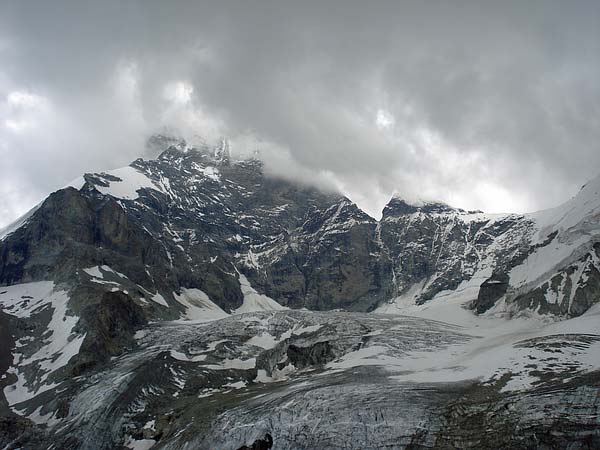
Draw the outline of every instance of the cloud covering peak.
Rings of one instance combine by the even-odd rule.
[[[125,165],[145,152],[144,143],[150,134],[168,128],[191,140],[198,135],[210,143],[228,135],[236,152],[250,152],[259,147],[270,171],[293,178],[334,184],[375,217],[395,191],[407,198],[436,198],[467,209],[526,211],[554,205],[574,194],[579,186],[600,171],[600,27],[600,5],[596,2],[431,2],[411,1],[242,2],[31,2],[14,0],[0,5],[0,154],[3,170],[0,186],[0,226],[12,220],[50,191],[58,188],[85,171],[97,171]]]

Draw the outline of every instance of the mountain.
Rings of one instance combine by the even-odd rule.
[[[379,256],[379,247],[373,238],[376,222],[345,197],[321,192],[263,176],[259,160],[231,161],[217,150],[214,154],[193,149],[183,152],[171,146],[154,161],[137,160],[129,166],[106,173],[86,174],[76,188],[69,187],[52,194],[22,226],[3,239],[1,246],[0,284],[10,284],[50,279],[80,285],[90,276],[82,269],[105,266],[122,274],[132,285],[146,288],[146,293],[130,292],[137,299],[155,300],[154,313],[162,318],[177,318],[182,310],[172,294],[183,288],[201,288],[215,303],[229,312],[241,307],[244,299],[240,285],[238,272],[246,275],[254,286],[286,307],[317,309],[369,309],[388,296],[385,287],[380,285],[387,269]]]
[[[153,145],[172,145],[155,160],[136,160],[129,166],[106,173],[86,174],[72,186],[56,192],[6,231],[0,245],[0,283],[4,285],[49,280],[106,291],[83,269],[106,266],[124,276],[121,280],[129,284],[135,301],[154,301],[152,314],[162,318],[178,318],[183,311],[174,296],[182,289],[200,289],[220,307],[230,313],[243,305],[244,298],[238,274],[246,276],[251,286],[285,307],[318,310],[341,309],[371,311],[385,301],[411,292],[420,304],[448,290],[470,289],[476,299],[473,306],[481,314],[501,300],[514,309],[530,309],[565,317],[580,315],[591,306],[598,290],[597,252],[600,177],[585,185],[577,196],[556,209],[523,215],[491,215],[458,209],[439,203],[413,205],[394,197],[385,208],[380,223],[368,216],[347,198],[264,176],[260,160],[231,161],[224,142],[214,150],[186,148],[185,143],[159,136],[152,139]]]
[[[437,203],[412,206],[399,199],[394,199],[386,206],[380,226],[381,237],[393,261],[396,291],[401,297],[395,301],[402,306],[408,296],[421,303],[454,291],[473,298],[472,307],[480,314],[492,308],[502,308],[513,315],[523,311],[533,311],[558,317],[574,317],[582,314],[598,301],[600,292],[599,256],[600,252],[600,176],[586,184],[576,196],[557,208],[526,215],[504,214],[490,215],[475,211],[468,212]]]
[[[432,202],[416,204],[392,197],[379,222],[364,213],[349,198],[265,175],[259,159],[233,160],[227,141],[196,148],[169,136],[154,136],[149,143],[161,156],[108,172],[89,173],[56,192],[0,234],[0,334],[8,345],[0,353],[0,445],[10,448],[89,448],[499,448],[556,448],[600,444],[597,389],[600,378],[600,337],[596,326],[600,293],[600,177],[588,182],[575,197],[557,208],[530,214],[486,214]],[[549,410],[555,403],[572,405]]]

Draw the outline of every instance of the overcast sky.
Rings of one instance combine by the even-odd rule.
[[[584,182],[600,173],[600,2],[596,1],[413,1],[294,1],[185,2],[145,1],[45,1],[5,0],[0,3],[0,227],[85,171],[100,171],[122,166],[145,153],[144,142],[149,135],[166,127],[186,137],[200,136],[209,142],[228,135],[236,152],[243,153],[259,147],[270,171],[304,181],[334,184],[375,217],[394,192],[409,199],[438,199],[460,207],[495,212],[523,212],[552,206],[571,197]]]

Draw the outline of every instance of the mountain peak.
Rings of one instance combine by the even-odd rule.
[[[146,142],[146,146],[148,149],[157,153],[160,153],[164,151],[169,148],[174,148],[182,151],[187,148],[187,143],[184,138],[175,136],[170,134],[157,133],[150,136]]]
[[[176,161],[181,162],[187,159],[201,159],[203,163],[216,166],[227,165],[232,162],[231,147],[230,141],[226,138],[221,138],[217,144],[213,147],[201,142],[196,146],[191,146],[183,139],[162,135],[153,135],[149,141],[149,147],[160,150],[157,160],[174,162]]]
[[[483,212],[478,210],[474,211],[467,211],[460,208],[453,207],[444,202],[438,201],[425,201],[421,200],[413,201],[409,201],[398,195],[394,195],[384,209],[383,213],[383,217],[392,216],[404,215],[416,213],[435,214],[478,214]]]

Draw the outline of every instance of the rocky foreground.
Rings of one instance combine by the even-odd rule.
[[[600,341],[598,312],[564,322],[516,321],[494,318],[478,319],[480,327],[465,323],[459,326],[419,317],[339,312],[272,311],[241,314],[207,323],[182,321],[154,323],[137,330],[132,350],[111,360],[105,369],[92,375],[69,378],[41,394],[11,406],[27,418],[3,422],[9,427],[2,443],[10,448],[81,448],[224,449],[257,448],[294,449],[333,448],[461,448],[484,449],[511,448],[594,448],[600,445]]]

